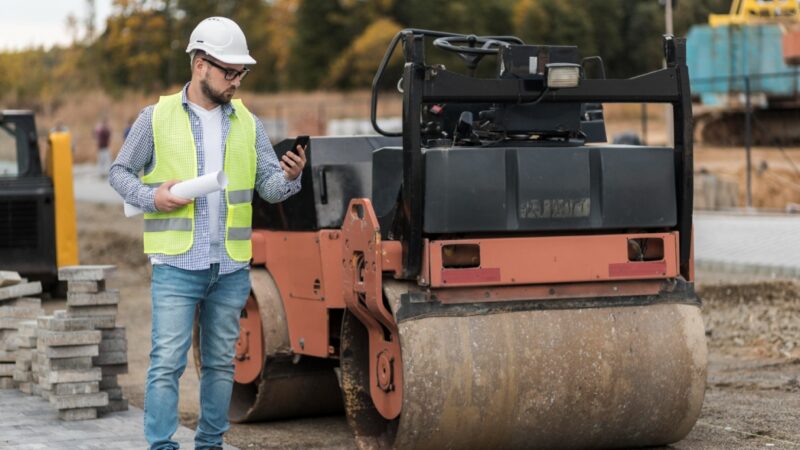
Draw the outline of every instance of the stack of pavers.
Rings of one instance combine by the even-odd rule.
[[[108,404],[97,408],[100,414],[128,409],[128,400],[123,398],[121,388],[118,383],[117,376],[128,372],[127,355],[127,342],[124,327],[115,326],[119,300],[119,290],[106,288],[106,282],[115,270],[114,266],[104,265],[102,266],[77,266],[63,267],[59,269],[59,279],[68,282],[66,318],[87,320],[93,328],[100,331],[99,353],[92,356],[92,365],[101,371],[99,390],[107,394]]]
[[[53,316],[40,316],[37,321],[38,329],[37,354],[33,364],[42,397],[49,400],[57,409],[59,418],[63,420],[83,420],[97,418],[97,408],[109,405],[107,393],[99,391],[99,384],[102,378],[101,369],[92,366],[92,358],[98,354],[101,337],[101,331],[93,329],[89,319],[69,317],[64,310],[55,312]]]
[[[17,337],[17,350],[16,365],[14,375],[14,380],[22,392],[28,394],[32,394],[34,385],[38,383],[38,379],[33,376],[32,365],[33,358],[36,352],[38,328],[36,320],[25,320],[19,322]]]
[[[37,297],[30,297],[40,295],[42,291],[41,282],[29,282],[16,272],[0,271],[0,388],[13,388],[18,384],[23,391],[32,392],[32,380],[31,367],[32,353],[30,349],[32,343],[30,325],[29,321],[42,314],[41,299]],[[20,338],[19,331],[22,326],[25,337]]]

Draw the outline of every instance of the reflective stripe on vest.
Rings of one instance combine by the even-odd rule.
[[[251,227],[246,227],[244,228],[229,228],[228,231],[227,239],[232,240],[249,240],[251,236]]]
[[[253,189],[245,189],[247,190],[231,191],[228,192],[228,199],[231,204],[246,203],[251,203],[253,196]]]
[[[229,181],[225,195],[227,210],[225,237],[225,248],[232,260],[243,262],[249,261],[252,253],[250,239],[252,215],[252,199],[255,182],[256,161],[255,138],[255,122],[249,110],[238,99],[232,101],[236,112],[230,116],[230,126],[225,146],[224,170]],[[182,92],[161,98],[154,109],[152,124],[155,148],[153,169],[141,178],[144,184],[155,187],[170,179],[186,180],[197,177],[197,154],[188,113],[182,105]],[[145,253],[175,255],[184,253],[192,248],[194,236],[194,202],[167,213],[145,213],[144,236]]]
[[[192,223],[191,219],[177,218],[160,219],[153,218],[144,220],[144,232],[151,232],[174,231],[192,231]]]

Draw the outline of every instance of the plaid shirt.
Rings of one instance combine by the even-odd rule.
[[[156,212],[155,201],[155,189],[142,184],[137,175],[141,170],[148,174],[154,167],[155,161],[153,132],[151,123],[154,105],[150,105],[141,111],[124,142],[121,150],[110,170],[109,183],[123,198],[126,202],[147,212]],[[213,246],[209,231],[208,205],[206,197],[195,198],[195,221],[193,245],[189,251],[179,255],[150,254],[151,261],[165,264],[187,270],[202,270],[210,267],[212,249],[217,249],[220,263],[220,274],[231,273],[249,264],[231,260],[225,249],[224,238],[227,210],[224,193],[220,196],[219,235],[214,238],[217,244]],[[257,164],[255,186],[261,198],[273,203],[282,201],[300,191],[300,177],[287,181],[261,122],[255,115]],[[198,175],[205,174],[203,135],[200,120],[188,105],[186,96],[187,82],[182,91],[183,108],[189,115],[193,137],[196,147],[198,165],[197,170]],[[224,161],[225,144],[230,128],[230,116],[237,113],[232,103],[222,104],[222,144]]]

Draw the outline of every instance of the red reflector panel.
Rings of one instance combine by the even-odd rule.
[[[665,261],[655,261],[651,262],[641,262],[619,263],[609,264],[609,277],[651,276],[664,276],[666,273],[667,266]]]
[[[460,284],[475,283],[498,282],[500,281],[500,268],[466,268],[464,269],[442,269],[441,273],[443,284]]]

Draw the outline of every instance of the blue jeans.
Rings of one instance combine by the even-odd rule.
[[[152,284],[152,346],[145,390],[144,421],[145,437],[151,449],[177,449],[180,445],[171,438],[178,428],[178,381],[186,366],[187,354],[191,344],[192,329],[196,305],[200,307],[200,327],[201,367],[200,400],[201,410],[195,437],[196,450],[222,445],[222,435],[229,429],[228,412],[233,384],[235,345],[239,335],[239,317],[250,292],[249,269],[242,269],[230,274],[219,275],[219,264],[213,264],[208,270],[189,271],[162,264],[153,265]]]

